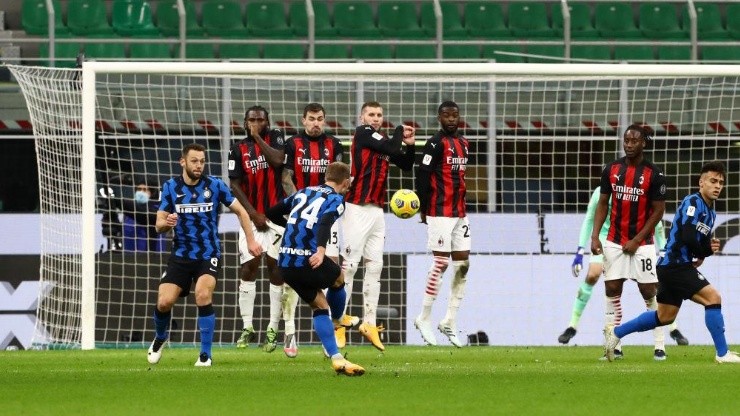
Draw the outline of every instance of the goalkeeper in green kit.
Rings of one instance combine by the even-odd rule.
[[[562,344],[567,344],[576,335],[577,329],[582,313],[592,294],[593,287],[598,281],[603,271],[603,254],[591,256],[586,278],[581,284],[574,302],[569,326],[565,330],[557,339]],[[574,277],[578,277],[583,265],[584,247],[588,247],[593,226],[593,220],[600,193],[600,187],[596,187],[589,202],[586,215],[580,228],[579,245],[572,264],[572,272]],[[661,257],[666,241],[662,220],[655,226],[655,235],[656,247],[660,247]],[[679,345],[688,345],[689,342],[677,328],[675,322],[670,325],[670,336]],[[604,241],[608,232],[610,223],[608,214],[599,235],[600,240]],[[614,312],[615,325],[619,325],[616,321],[621,321],[621,309]],[[607,315],[611,312],[607,309]]]

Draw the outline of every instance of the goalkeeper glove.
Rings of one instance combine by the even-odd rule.
[[[580,246],[579,246],[575,255],[574,259],[572,263],[572,270],[573,276],[577,278],[579,274],[583,267],[583,260],[584,248]]]

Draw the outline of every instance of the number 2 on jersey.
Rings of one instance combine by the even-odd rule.
[[[304,219],[306,222],[306,228],[312,229],[315,224],[318,220],[318,213],[325,199],[324,197],[315,198],[306,207],[307,199],[307,194],[299,193],[294,198],[298,200],[297,202],[291,211],[287,222],[291,224],[295,224],[298,218]]]

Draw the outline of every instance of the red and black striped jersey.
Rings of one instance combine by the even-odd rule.
[[[305,131],[288,139],[285,146],[285,168],[293,171],[293,180],[297,189],[302,189],[309,186],[316,186],[324,184],[326,168],[331,162],[342,161],[343,147],[340,141],[332,135],[323,134],[318,137],[309,137]]]
[[[349,190],[344,201],[356,204],[374,204],[384,208],[386,198],[387,180],[390,161],[400,168],[408,171],[413,167],[415,151],[415,145],[407,146],[405,152],[402,148],[403,126],[397,126],[391,138],[368,125],[364,125],[356,128],[351,147],[351,175],[353,179]]]
[[[282,168],[277,169],[269,165],[266,157],[254,139],[246,138],[232,146],[229,153],[228,164],[229,178],[242,178],[241,187],[249,202],[257,212],[262,213],[285,197],[281,179]],[[285,144],[281,130],[273,129],[263,136],[264,141],[271,147],[283,151]]]
[[[644,160],[636,166],[629,165],[625,156],[607,165],[602,173],[600,184],[602,194],[610,195],[611,200],[610,225],[607,240],[623,246],[643,229],[653,210],[652,201],[664,201],[666,197],[666,191],[665,178],[661,170],[651,162]],[[654,244],[653,234],[655,230],[651,230],[649,236],[639,245]]]
[[[423,211],[427,216],[446,217],[464,217],[466,213],[466,193],[465,174],[469,151],[469,144],[467,139],[460,135],[456,136],[449,136],[440,131],[426,142],[417,178],[417,188]]]

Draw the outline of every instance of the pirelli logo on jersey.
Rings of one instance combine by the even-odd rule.
[[[312,250],[306,249],[302,249],[290,247],[287,247],[281,246],[279,250],[280,254],[286,254],[298,256],[310,256],[313,254]]]
[[[182,204],[176,204],[175,206],[177,214],[192,213],[202,213],[209,212],[213,211],[213,202],[206,203]]]
[[[639,201],[639,197],[645,193],[645,190],[639,188],[621,185],[612,184],[612,188],[615,193],[618,200],[629,201],[634,202]]]

